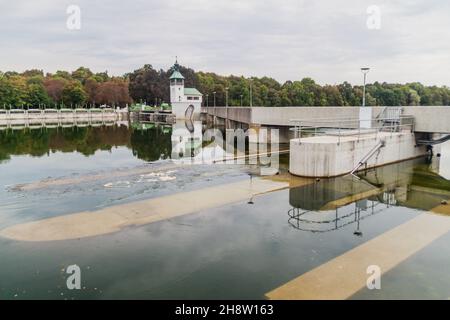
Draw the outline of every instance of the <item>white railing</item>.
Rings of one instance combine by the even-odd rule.
[[[411,116],[398,116],[400,117],[388,118],[377,118],[370,120],[371,124],[370,128],[365,128],[361,127],[361,122],[366,122],[368,121],[357,118],[352,119],[320,118],[310,120],[300,119],[291,119],[290,122],[293,123],[293,127],[289,130],[294,131],[295,137],[300,143],[303,136],[311,137],[324,135],[337,137],[337,143],[341,143],[341,137],[356,136],[359,140],[361,136],[370,134],[374,135],[377,140],[379,132],[388,132],[392,133],[408,130],[413,133],[414,129],[414,118]]]

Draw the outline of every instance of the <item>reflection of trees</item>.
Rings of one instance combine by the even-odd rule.
[[[86,156],[92,155],[98,150],[110,150],[114,147],[122,146],[126,146],[132,149],[133,155],[145,161],[154,161],[160,159],[165,159],[169,157],[171,153],[171,132],[170,128],[156,126],[146,129],[131,129],[121,126],[103,126],[99,127],[94,127],[44,128],[38,129],[8,130],[0,131],[0,161],[9,160],[11,155],[28,155],[40,157],[51,152],[78,152]]]
[[[171,142],[171,132],[164,130],[162,126],[157,126],[145,130],[137,129],[133,129],[131,135],[131,146],[133,153],[133,155],[140,159],[147,161],[154,161],[160,159],[164,159],[169,158],[172,149]]]
[[[124,127],[111,126],[105,127],[82,127],[60,128],[45,128],[33,130],[29,129],[19,130],[10,130],[0,131],[0,161],[10,159],[10,155],[29,155],[39,157],[49,153],[58,151],[63,152],[78,152],[87,156],[93,154],[98,150],[109,150],[113,147],[128,145],[130,134],[128,128]]]

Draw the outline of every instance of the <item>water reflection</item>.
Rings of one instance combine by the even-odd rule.
[[[150,123],[138,123],[132,125],[132,129],[130,135],[130,147],[132,150],[133,155],[142,160],[149,161],[153,161],[170,158],[171,152],[171,134],[172,130],[171,126],[165,125],[157,125]]]
[[[436,157],[437,167],[437,171],[439,174],[447,179],[450,179],[450,141],[448,141],[438,146],[435,146],[438,157]]]
[[[339,229],[350,224],[355,224],[354,235],[362,236],[361,225],[363,220],[383,211],[392,206],[400,206],[424,210],[430,210],[439,205],[443,199],[448,200],[450,196],[450,181],[434,172],[435,164],[429,164],[425,158],[403,162],[370,170],[359,175],[360,180],[347,176],[322,180],[303,186],[289,189],[289,202],[292,207],[288,212],[288,221],[290,225],[299,230],[315,232],[327,232]]]
[[[0,161],[8,160],[12,155],[29,155],[39,157],[47,155],[51,152],[77,152],[87,156],[94,154],[98,150],[110,150],[111,148],[128,144],[130,133],[127,127],[123,126],[80,127],[60,127],[50,128],[48,127],[36,129],[27,128],[20,130],[15,130],[9,129],[0,131]]]
[[[146,161],[152,161],[169,158],[171,154],[171,134],[172,130],[171,126],[165,126],[146,123],[134,123],[129,127],[123,124],[115,124],[96,126],[64,126],[31,128],[15,129],[8,128],[0,131],[0,162],[9,160],[11,156],[30,155],[34,157],[42,157],[57,152],[76,152],[88,156],[94,155],[96,151],[110,151],[114,148],[121,147],[125,147],[131,150],[133,155],[139,159]]]

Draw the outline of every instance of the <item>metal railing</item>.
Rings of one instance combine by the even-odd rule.
[[[325,212],[305,210],[295,207],[288,210],[288,223],[297,230],[306,231],[314,233],[324,233],[334,231],[356,223],[357,225],[357,230],[359,230],[359,225],[360,221],[385,211],[391,206],[395,205],[395,197],[386,197],[386,201],[381,201],[377,195],[378,201],[370,200],[371,204],[365,209],[358,208],[356,204],[353,208],[348,211],[348,205],[342,206],[329,211],[330,213],[334,211],[334,216],[324,215]],[[388,192],[383,192],[383,200]]]
[[[385,107],[384,107],[382,111],[376,118],[377,119],[384,118],[388,118],[398,120],[401,116],[403,111],[403,107],[387,106]]]
[[[300,119],[291,119],[290,122],[293,123],[293,127],[289,129],[294,132],[294,137],[300,141],[297,142],[301,143],[301,139],[305,137],[314,137],[319,136],[336,137],[337,143],[340,144],[342,137],[357,137],[358,142],[361,136],[369,135],[373,135],[375,139],[378,139],[380,132],[391,132],[391,137],[394,132],[414,131],[414,117],[410,116],[403,116],[401,115],[397,117],[379,117],[371,119],[364,119],[356,118],[352,119],[344,118],[339,119],[333,118],[318,118],[310,120]]]
[[[94,115],[116,114],[116,110],[109,108],[105,108],[101,109],[97,108],[87,109],[83,109],[77,108],[79,109],[21,109],[1,110],[0,115],[0,120],[7,120],[26,119],[39,117],[44,118],[48,115],[54,115],[61,118],[67,115],[72,115],[75,117],[78,115],[85,115],[89,116]]]

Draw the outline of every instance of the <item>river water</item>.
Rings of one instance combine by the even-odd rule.
[[[0,237],[0,299],[264,299],[266,293],[310,270],[422,214],[428,214],[450,196],[450,144],[446,143],[431,162],[423,158],[383,167],[361,174],[360,179],[342,177],[298,184],[298,180],[288,174],[288,155],[280,155],[279,175],[290,184],[289,188],[259,195],[248,201],[240,201],[149,224],[128,227],[118,232],[80,239],[42,242],[19,241]],[[69,127],[10,130],[0,130],[0,230],[28,222],[84,211],[92,211],[127,203],[242,181],[251,181],[262,173],[259,165],[201,162],[189,161],[199,154],[197,149],[184,150],[180,160],[180,148],[173,148],[179,138],[171,126],[138,123],[127,126]],[[382,290],[360,289],[351,297],[358,299],[401,298],[429,298],[446,299],[450,297],[450,278],[446,273],[450,264],[450,234],[446,234],[383,274]],[[81,268],[81,290],[68,290],[66,267],[74,264]],[[194,146],[201,150],[205,143]]]

